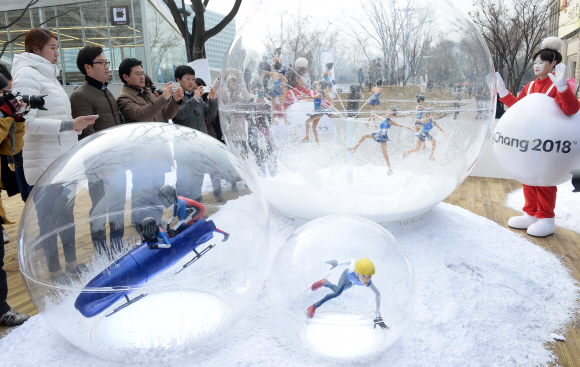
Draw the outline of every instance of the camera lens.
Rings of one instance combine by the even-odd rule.
[[[43,109],[45,103],[44,98],[44,96],[30,95],[23,95],[22,98],[23,102],[29,105],[31,109]]]

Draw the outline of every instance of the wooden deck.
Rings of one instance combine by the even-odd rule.
[[[462,207],[474,213],[485,217],[505,227],[509,217],[519,214],[503,205],[507,194],[522,187],[517,181],[509,180],[474,177],[468,177],[462,185],[444,201]],[[29,298],[20,274],[15,242],[18,224],[4,226],[11,238],[10,242],[6,244],[5,269],[8,275],[9,292],[8,301],[12,307],[34,316],[38,312]],[[580,234],[575,232],[558,227],[554,235],[541,239],[527,237],[536,244],[559,256],[572,271],[575,278],[580,282]],[[554,354],[558,357],[557,365],[564,366],[580,366],[580,331],[576,330],[579,318],[578,316],[575,321],[569,324],[564,335],[568,342],[558,342],[553,345]],[[23,203],[18,195],[8,199],[3,191],[2,198],[8,217],[15,221],[19,218],[23,208]],[[85,198],[78,202],[79,206],[90,206],[90,201]],[[0,338],[6,335],[10,330],[5,327],[0,327]],[[127,232],[134,232],[133,228],[127,226]],[[225,194],[224,198],[229,199]]]

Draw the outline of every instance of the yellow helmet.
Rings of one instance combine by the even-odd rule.
[[[371,276],[375,274],[375,269],[374,265],[371,260],[364,258],[360,258],[356,263],[355,268],[355,272],[359,274],[367,276]]]

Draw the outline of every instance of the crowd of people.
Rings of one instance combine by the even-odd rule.
[[[11,179],[2,176],[2,182],[14,181],[23,201],[28,200],[29,195],[41,175],[55,159],[79,141],[97,132],[123,124],[135,122],[167,122],[171,119],[173,123],[201,131],[219,140],[222,136],[217,111],[217,94],[213,86],[204,92],[205,81],[195,77],[195,71],[188,65],[178,66],[175,70],[176,88],[170,81],[160,90],[155,88],[144,72],[141,61],[134,58],[126,58],[118,65],[119,76],[124,85],[117,99],[107,87],[110,74],[110,64],[100,46],[88,46],[80,50],[77,59],[78,70],[85,76],[85,82],[75,90],[69,98],[58,79],[58,37],[47,29],[35,28],[27,32],[24,39],[25,51],[14,56],[12,71],[0,66],[0,91],[13,90],[25,95],[44,95],[45,109],[32,109],[16,98],[3,98],[0,107],[0,134],[4,134],[0,148],[3,159],[14,171]],[[109,252],[119,246],[124,235],[125,225],[122,214],[108,215],[110,248],[106,244],[107,233],[104,220],[98,221],[91,218],[124,210],[126,179],[123,171],[122,178],[112,174],[107,177],[87,175],[89,190],[92,206],[89,212],[92,242],[96,252]],[[41,236],[66,223],[73,223],[74,202],[62,198],[75,196],[76,184],[48,184],[32,198],[35,204]],[[70,285],[75,276],[88,270],[85,265],[76,261],[75,228],[71,227],[60,232],[65,262],[64,270],[59,261],[56,235],[49,236],[41,242],[51,280],[54,284]],[[22,324],[29,316],[12,309],[7,303],[8,287],[6,273],[3,268],[4,244],[10,239],[4,237],[0,242],[0,325],[15,326]],[[133,177],[132,208],[139,207],[144,199],[139,194],[142,183],[158,180],[157,186],[161,187],[165,184],[161,177],[143,177],[147,170],[131,171]],[[193,179],[185,174],[177,176],[177,190],[183,195],[201,201],[201,182],[190,184]],[[212,182],[216,201],[222,202],[220,176],[214,175]],[[12,224],[6,216],[0,200],[0,217],[3,225]],[[235,174],[230,179],[233,191],[237,191]],[[138,223],[143,219],[132,215],[132,222]],[[106,191],[111,187],[117,187],[114,193]]]

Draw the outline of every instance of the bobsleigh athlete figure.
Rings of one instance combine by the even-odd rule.
[[[562,56],[558,51],[563,45],[562,40],[556,37],[548,37],[541,44],[542,49],[534,54],[534,72],[537,78],[525,86],[519,94],[517,98],[508,91],[499,73],[496,73],[498,94],[501,102],[510,107],[523,98],[532,93],[543,93],[548,96],[554,98],[559,106],[566,115],[575,115],[580,109],[580,103],[566,81],[566,65],[561,64]],[[508,225],[513,228],[520,229],[526,229],[529,235],[539,237],[545,237],[555,232],[555,216],[554,211],[556,200],[557,186],[530,186],[523,184],[525,203],[523,210],[525,215],[509,218]],[[555,68],[556,75],[551,74]]]
[[[185,230],[200,219],[205,219],[205,207],[197,201],[177,195],[176,188],[170,185],[165,185],[158,191],[158,197],[165,208],[169,208],[172,204],[174,207],[173,215],[167,224],[167,233],[170,237],[174,237]],[[179,220],[173,228],[170,227],[177,216]]]
[[[75,302],[75,307],[83,316],[88,318],[93,317],[108,309],[125,296],[126,302],[112,311],[109,316],[147,296],[143,294],[129,300],[129,294],[138,290],[140,286],[150,281],[158,275],[166,271],[193,252],[195,256],[184,264],[177,274],[198,260],[217,244],[211,244],[202,249],[198,248],[212,239],[214,231],[224,236],[222,243],[228,240],[229,234],[217,228],[212,220],[206,221],[203,217],[204,209],[202,205],[192,200],[190,200],[198,205],[199,212],[196,216],[193,209],[188,215],[188,199],[179,197],[173,201],[178,209],[185,208],[185,214],[181,210],[177,229],[172,229],[173,235],[167,233],[157,221],[151,217],[146,218],[136,227],[144,242],[117,260],[89,281]],[[111,288],[120,290],[116,292],[104,291],[95,291],[96,288]]]
[[[356,260],[352,260],[340,262],[333,260],[325,262],[332,266],[331,270],[340,265],[349,265],[349,268],[345,269],[341,276],[337,285],[332,284],[326,279],[319,280],[311,285],[311,290],[315,291],[323,287],[331,289],[333,293],[328,294],[319,301],[308,307],[307,312],[308,318],[312,318],[317,308],[326,302],[341,295],[342,292],[350,288],[354,285],[369,287],[376,295],[375,299],[376,305],[374,323],[374,328],[378,326],[383,329],[389,329],[382,319],[380,312],[380,305],[381,297],[380,293],[371,280],[372,277],[375,273],[375,267],[371,260],[364,258]]]

